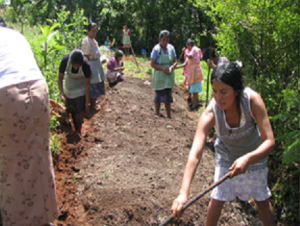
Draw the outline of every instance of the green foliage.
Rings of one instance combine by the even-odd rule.
[[[39,36],[33,41],[31,41],[31,45],[34,46],[33,50],[36,58],[41,59],[37,56],[40,55],[42,60],[37,60],[39,67],[43,74],[47,82],[49,89],[49,93],[50,99],[58,101],[58,96],[57,77],[57,73],[56,69],[60,62],[54,57],[62,50],[66,48],[60,45],[56,42],[54,37],[58,35],[59,31],[54,29],[58,27],[58,23],[53,25],[39,26],[41,32]]]
[[[56,23],[51,26],[47,25],[43,27],[39,25],[39,27],[42,33],[41,39],[36,41],[32,43],[35,44],[39,47],[38,49],[38,53],[41,54],[41,55],[44,60],[44,64],[40,67],[40,69],[44,70],[43,69],[47,70],[48,62],[48,55],[53,51],[58,51],[64,49],[65,47],[61,45],[57,44],[57,42],[53,40],[55,36],[59,34],[58,30],[53,30],[58,27],[59,24]]]
[[[277,94],[277,97],[281,99],[281,103],[279,103],[280,108],[284,107],[286,111],[282,111],[273,117],[269,117],[272,123],[281,126],[276,126],[276,133],[281,136],[277,136],[277,140],[282,144],[282,148],[284,148],[284,152],[282,154],[282,159],[284,164],[291,166],[298,162],[300,158],[299,154],[300,150],[300,129],[299,122],[300,114],[299,110],[300,102],[298,93],[292,90],[288,89],[284,89],[282,92]]]
[[[46,1],[20,0],[15,0],[9,16],[22,13],[22,23],[26,20],[30,25],[50,23],[50,24],[59,23],[59,33],[57,40],[69,50],[79,46],[84,34],[84,26],[87,22],[87,18],[97,23],[100,30],[97,34],[96,38],[99,43],[103,43],[107,35],[116,40],[118,48],[122,46],[121,39],[123,27],[126,23],[132,32],[131,38],[133,47],[138,55],[143,47],[149,52],[158,41],[159,32],[164,29],[170,30],[171,36],[171,42],[175,47],[179,53],[188,38],[193,38],[196,44],[203,48],[208,46],[211,39],[211,35],[205,36],[199,35],[207,30],[213,29],[213,24],[210,19],[205,13],[203,9],[194,6],[191,1],[183,0],[155,0],[151,1],[145,0],[115,0],[107,1],[103,0],[91,1],[84,1],[80,0],[70,1],[56,1],[52,0]],[[13,22],[18,22],[16,18]]]
[[[182,68],[179,69],[176,69],[175,72],[175,83],[179,85],[183,85],[184,83],[185,76],[184,78],[183,73],[184,69]]]
[[[51,116],[50,119],[50,131],[52,131],[56,129],[60,124],[57,117]]]
[[[11,5],[4,8],[3,13],[3,18],[4,16],[6,22],[19,23],[21,26],[20,32],[23,34],[24,30],[24,26],[30,22],[27,21],[29,21],[31,17],[30,13],[31,5],[32,1],[28,0],[13,0],[12,2],[11,0]],[[0,5],[2,5],[1,2]]]
[[[297,222],[299,222],[299,201],[298,203],[299,197],[299,172],[300,174],[299,167],[297,170],[293,169],[292,171],[287,168],[285,169],[279,168],[273,170],[278,175],[282,175],[276,178],[276,182],[272,189],[273,199],[274,204],[277,217],[281,219],[279,220],[288,224],[285,225],[297,225]]]
[[[57,19],[47,19],[47,21],[54,25],[58,24],[57,25],[60,32],[58,36],[56,37],[55,38],[57,42],[61,45],[66,47],[69,51],[73,50],[74,48],[81,47],[81,43],[85,35],[86,30],[84,26],[88,24],[87,18],[84,15],[84,10],[82,9],[77,8],[71,15],[71,11],[66,11],[66,6],[63,6],[59,13],[57,13]]]
[[[60,145],[61,135],[51,135],[50,140],[50,148],[52,155],[59,154]]]
[[[198,35],[204,30],[211,29],[213,25],[209,17],[205,15],[204,10],[194,7],[190,1],[184,0],[164,0],[160,1],[156,0],[152,1],[142,0],[115,0],[107,1],[103,0],[93,1],[84,1],[80,0],[72,1],[65,1],[63,2],[50,0],[48,1],[39,1],[32,3],[36,6],[30,8],[39,23],[43,23],[48,19],[60,20],[56,12],[60,12],[64,10],[69,11],[72,18],[77,9],[84,9],[85,16],[98,24],[101,31],[97,35],[97,39],[99,43],[103,43],[107,35],[111,36],[111,39],[115,38],[119,47],[121,46],[121,39],[123,27],[126,23],[132,32],[131,38],[134,48],[138,54],[143,47],[149,52],[158,41],[158,35],[160,30],[167,29],[171,32],[171,39],[176,48],[181,49],[187,39],[191,37],[195,39],[197,45],[204,45],[201,47],[208,46],[208,37]],[[66,24],[70,24],[67,18]]]

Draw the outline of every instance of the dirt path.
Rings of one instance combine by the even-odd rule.
[[[56,173],[59,203],[61,215],[54,225],[104,225],[157,225],[169,216],[171,204],[178,194],[180,187],[184,169],[196,129],[197,119],[197,113],[187,111],[183,93],[178,87],[173,92],[172,119],[154,117],[154,93],[149,85],[144,84],[144,80],[132,77],[125,77],[124,82],[109,90],[101,105],[101,111],[85,122],[85,129],[88,133],[83,140],[77,143],[69,137],[62,140],[63,146],[70,150],[65,152],[66,157],[58,156],[56,160]],[[262,225],[255,210],[249,204],[236,201],[225,204],[219,225]],[[214,164],[214,154],[210,147],[212,147],[212,138],[208,138],[203,157],[195,175],[191,188],[190,197],[193,197],[213,182]],[[209,200],[209,193],[185,212],[182,219],[174,225],[205,225],[206,213]],[[164,105],[161,112],[165,115]]]

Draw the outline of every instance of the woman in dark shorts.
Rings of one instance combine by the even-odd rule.
[[[168,118],[171,118],[171,103],[173,102],[172,93],[172,89],[174,89],[175,77],[175,73],[173,70],[177,63],[176,55],[174,47],[169,43],[169,39],[170,33],[166,30],[162,30],[159,35],[159,44],[155,45],[151,53],[151,66],[154,70],[152,82],[152,89],[155,90],[155,100],[154,98],[155,106],[155,115],[162,116],[160,113],[160,105],[163,101],[165,103],[166,113]]]
[[[60,96],[63,102],[65,102],[67,108],[67,112],[72,114],[72,119],[77,133],[81,135],[81,129],[83,121],[84,114],[87,114],[89,110],[90,96],[90,80],[92,72],[87,58],[85,58],[81,50],[75,49],[69,54],[64,56],[61,62],[59,69],[59,74],[58,83],[60,91]],[[63,80],[65,76],[65,83],[63,87]],[[66,71],[66,76],[64,75]]]

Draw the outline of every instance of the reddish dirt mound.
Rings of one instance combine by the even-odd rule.
[[[173,92],[174,103],[172,103],[172,119],[154,116],[154,92],[149,85],[144,84],[144,80],[126,76],[124,82],[119,84],[115,88],[108,90],[105,99],[101,101],[101,110],[90,119],[85,121],[84,128],[85,137],[80,140],[76,138],[69,127],[62,127],[61,132],[64,136],[62,140],[62,152],[54,158],[58,201],[61,215],[54,225],[82,225],[86,226],[95,225],[157,225],[169,216],[171,204],[178,194],[180,187],[184,169],[195,132],[198,117],[197,113],[187,111],[183,91],[178,86]],[[256,212],[249,204],[236,201],[225,204],[219,225],[261,225]],[[204,151],[203,158],[196,173],[191,187],[190,196],[193,197],[213,182],[214,162],[214,154],[211,148],[214,135],[213,131]],[[206,214],[209,198],[209,194],[203,197],[187,210],[186,210],[181,220],[174,225],[205,225]],[[161,112],[165,115],[163,104]]]

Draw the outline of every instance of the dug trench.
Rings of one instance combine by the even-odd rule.
[[[83,127],[83,138],[79,139],[72,131],[70,124],[65,124],[59,127],[56,133],[61,135],[61,147],[59,153],[53,157],[56,179],[57,197],[60,213],[59,217],[53,224],[57,226],[72,225],[95,226],[126,225],[130,226],[143,225],[158,225],[170,215],[170,208],[173,201],[177,196],[181,185],[184,169],[194,137],[197,124],[198,112],[191,112],[187,110],[186,97],[187,93],[184,87],[177,86],[173,92],[174,101],[171,106],[172,119],[154,116],[154,93],[150,84],[143,79],[127,76],[122,83],[111,89],[107,89],[105,97],[99,101],[100,110],[90,119],[85,119]],[[237,201],[225,204],[220,218],[219,225],[249,225],[258,226],[262,225],[256,209],[250,203]],[[214,159],[213,144],[215,137],[213,130],[207,139],[202,159],[195,174],[189,196],[193,197],[213,183],[214,167]],[[174,223],[174,225],[205,225],[207,209],[210,198],[210,192],[185,211],[181,219]],[[161,111],[165,116],[164,104]]]

